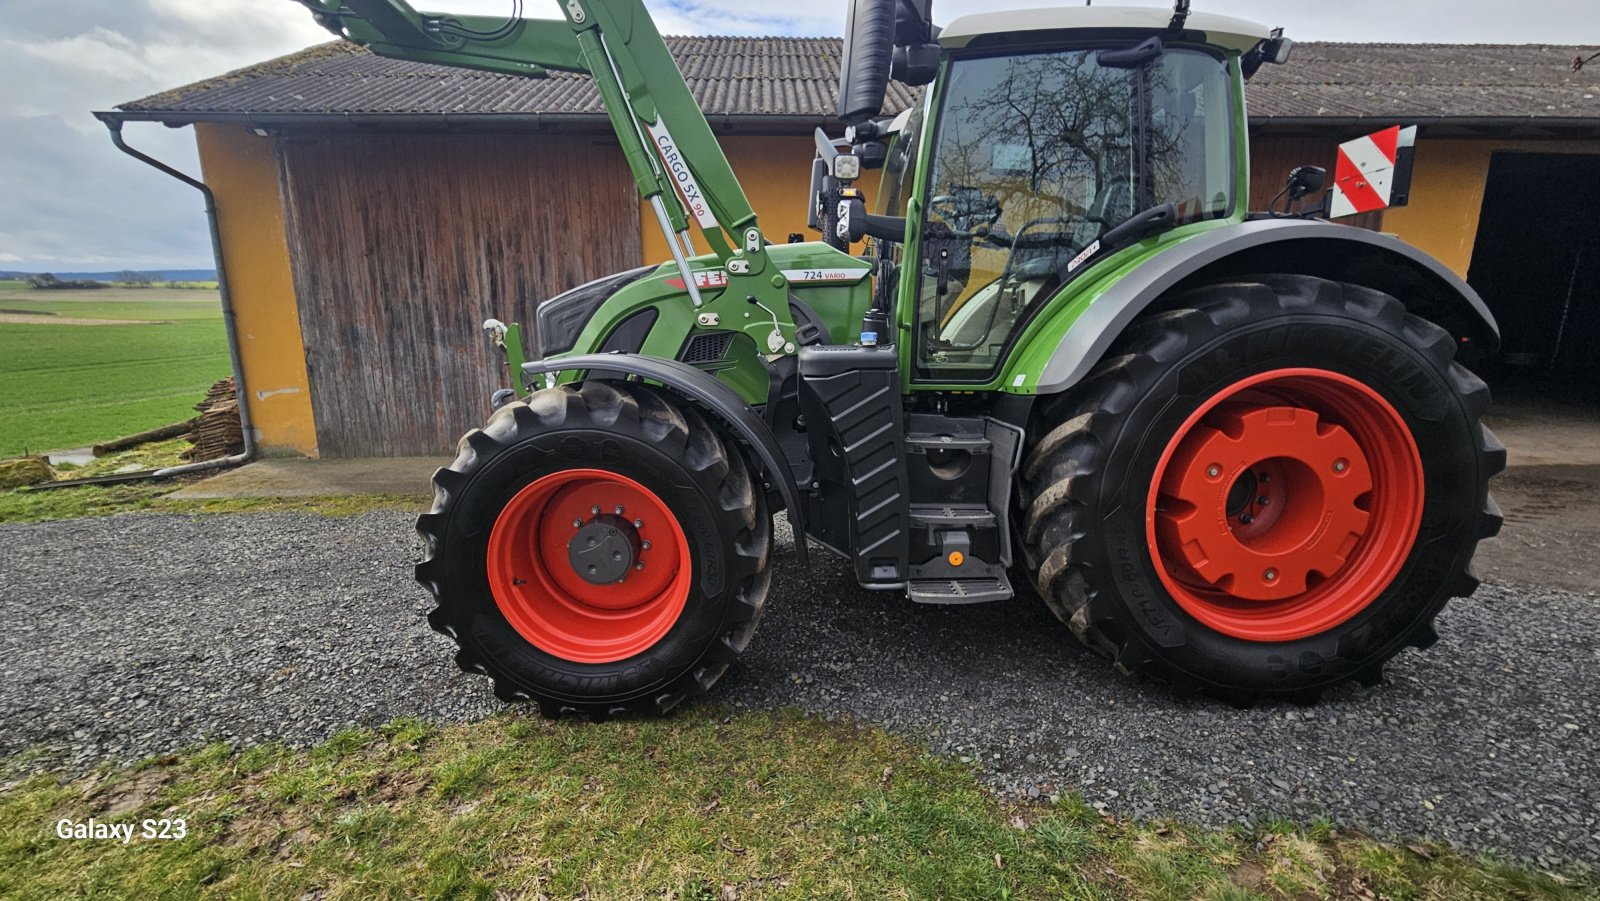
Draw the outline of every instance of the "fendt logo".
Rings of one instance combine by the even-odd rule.
[[[705,197],[664,122],[658,122],[648,126],[658,151],[685,202],[687,208],[703,229],[714,229],[719,227],[719,223],[710,209]]]

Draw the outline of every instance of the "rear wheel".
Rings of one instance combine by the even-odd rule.
[[[744,460],[698,413],[642,387],[590,382],[580,388],[550,388],[497,411],[486,426],[463,437],[456,461],[435,475],[435,507],[417,523],[429,549],[416,574],[439,602],[429,622],[460,645],[456,661],[465,670],[487,674],[503,700],[535,700],[550,717],[575,712],[599,718],[629,712],[662,713],[714,684],[752,637],[769,587],[770,519]]]
[[[1376,683],[1387,660],[1406,645],[1426,646],[1435,639],[1431,623],[1448,598],[1476,588],[1469,566],[1478,540],[1496,533],[1501,519],[1487,493],[1487,480],[1504,467],[1504,451],[1479,420],[1489,404],[1487,387],[1453,360],[1455,343],[1445,331],[1406,312],[1396,299],[1368,289],[1303,277],[1266,275],[1254,282],[1201,287],[1173,300],[1177,309],[1138,322],[1081,387],[1042,406],[1024,474],[1023,547],[1040,592],[1080,638],[1128,672],[1146,671],[1185,693],[1204,691],[1238,701],[1271,694],[1308,699],[1346,678]]]

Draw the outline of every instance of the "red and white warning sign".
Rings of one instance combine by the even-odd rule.
[[[1394,127],[1339,145],[1330,216],[1336,218],[1401,206],[1408,202],[1413,153],[1417,127]]]

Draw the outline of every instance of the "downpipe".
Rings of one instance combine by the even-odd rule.
[[[150,473],[147,478],[158,479],[237,466],[249,462],[256,455],[256,445],[250,404],[239,347],[236,321],[225,263],[214,193],[206,184],[128,145],[122,133],[123,121],[112,113],[96,113],[97,117],[107,126],[113,143],[122,152],[196,189],[203,195],[218,282],[226,335],[228,342],[244,447],[241,453],[213,460],[164,468]]]

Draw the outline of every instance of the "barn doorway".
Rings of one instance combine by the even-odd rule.
[[[1479,368],[1496,390],[1497,399],[1540,397],[1547,401],[1600,408],[1600,242],[1600,155],[1503,152],[1493,155],[1468,281],[1483,297],[1499,323],[1503,339],[1499,355]]]

